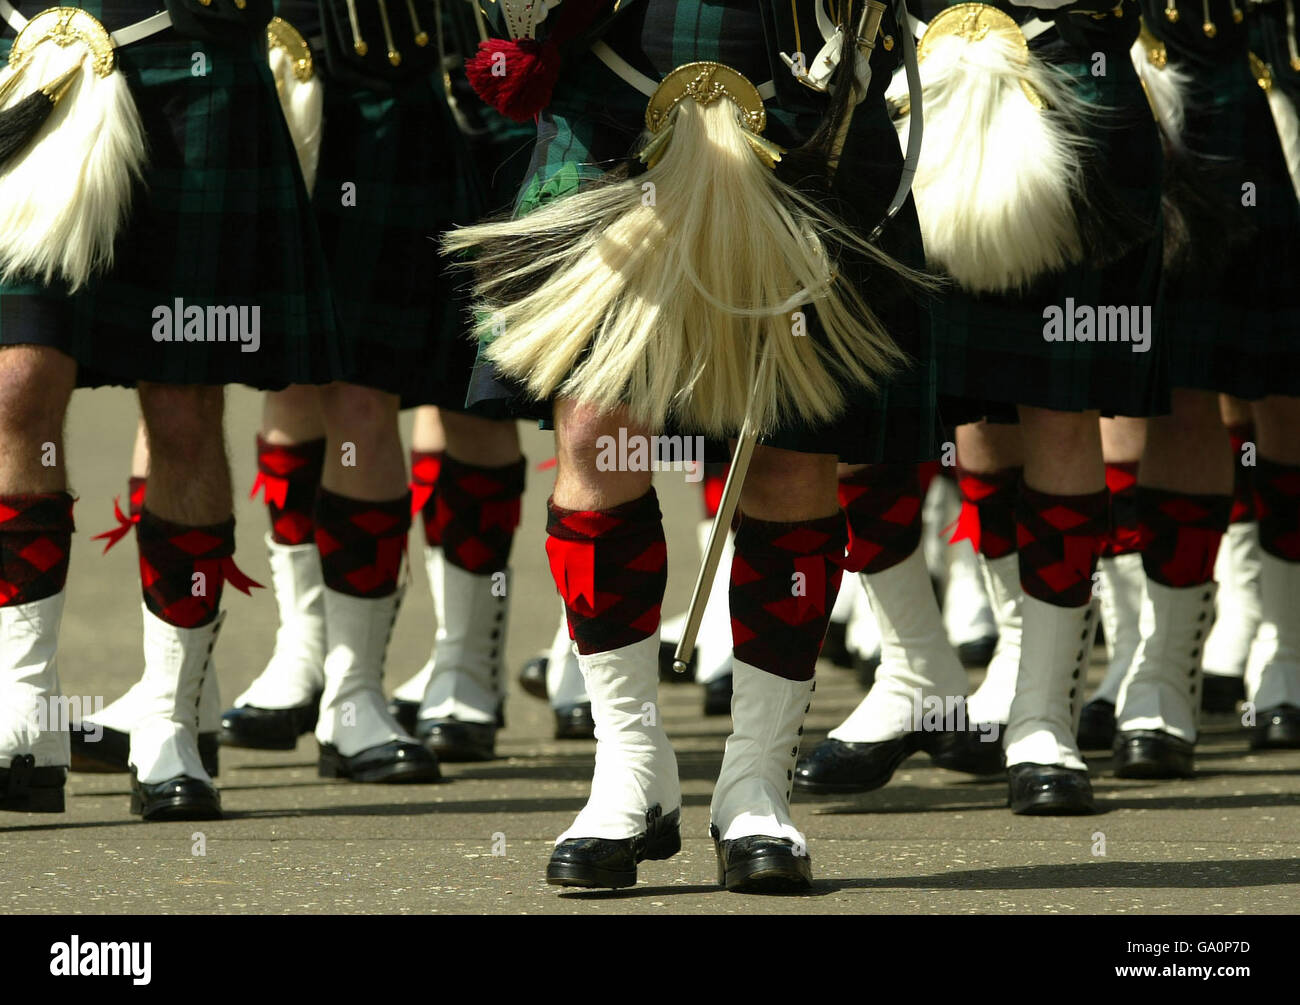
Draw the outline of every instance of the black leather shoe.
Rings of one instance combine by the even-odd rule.
[[[555,847],[546,870],[547,884],[556,886],[618,889],[634,886],[637,878],[637,864],[645,860],[666,860],[681,850],[680,812],[677,808],[664,816],[659,805],[647,811],[647,831],[629,839],[576,838],[567,840]]]
[[[448,763],[485,761],[495,758],[495,738],[498,728],[495,723],[473,723],[450,719],[426,719],[417,721],[415,735],[425,748],[440,760]]]
[[[22,754],[11,757],[8,767],[0,768],[0,811],[61,813],[65,811],[65,786],[68,768],[63,766],[48,766],[36,767],[34,755]]]
[[[685,672],[679,674],[673,670],[676,643],[661,642],[659,653],[659,680],[664,683],[693,683],[695,679],[695,672],[698,661],[698,647],[693,653]]]
[[[985,669],[992,658],[997,642],[997,635],[974,640],[959,644],[956,648],[956,653],[964,668]]]
[[[932,761],[939,767],[978,776],[998,775],[1005,771],[1005,756],[1001,742],[1005,724],[1001,723],[975,724],[968,730],[954,730],[940,734],[931,753]]]
[[[852,657],[847,647],[847,622],[830,621],[828,626],[820,654],[820,658],[828,660],[836,666],[847,669],[852,667]]]
[[[1114,772],[1117,777],[1155,779],[1192,777],[1194,773],[1194,744],[1159,730],[1118,731],[1114,741]]]
[[[856,674],[859,686],[866,690],[870,690],[874,683],[876,673],[881,661],[879,649],[875,654],[869,657],[865,657],[855,654],[852,658],[853,668]]]
[[[733,675],[729,673],[704,684],[704,707],[703,711],[705,716],[721,716],[730,714],[733,691]]]
[[[295,750],[299,737],[314,730],[317,722],[320,696],[319,692],[310,703],[281,709],[274,709],[246,706],[228,709],[222,716],[221,743],[227,746],[271,750]]]
[[[413,735],[415,732],[420,704],[421,702],[395,698],[391,698],[388,703],[388,711],[407,734]]]
[[[1290,705],[1282,705],[1259,711],[1256,724],[1252,731],[1251,749],[1300,749],[1300,709]]]
[[[98,740],[90,738],[94,735],[82,724],[73,724],[69,729],[71,752],[71,771],[86,773],[124,773],[129,771],[129,733],[102,726]],[[203,732],[198,734],[197,741],[198,750],[204,769],[211,776],[216,778],[219,773],[219,741],[217,732]]]
[[[1095,699],[1086,703],[1081,711],[1077,738],[1080,750],[1111,750],[1114,744],[1116,728],[1114,704],[1104,699]]]
[[[519,683],[524,691],[531,696],[544,700],[548,698],[546,679],[549,662],[549,655],[540,655],[526,662],[521,669],[518,678]]]
[[[325,778],[340,778],[363,783],[396,784],[438,782],[441,778],[437,758],[421,745],[410,741],[393,740],[386,743],[365,749],[351,756],[342,755],[332,744],[321,744],[318,766],[318,776]]]
[[[141,783],[133,770],[130,812],[139,815],[146,821],[221,820],[222,813],[219,793],[213,786],[202,780],[181,775],[153,784]]]
[[[808,890],[812,886],[811,863],[806,849],[796,848],[791,840],[765,836],[749,836],[721,842],[716,827],[711,826],[718,866],[718,883],[730,891],[761,893],[794,893]]]
[[[898,738],[879,742],[847,742],[834,739],[824,740],[809,754],[799,759],[794,774],[794,788],[799,791],[828,794],[865,792],[880,788],[888,782],[901,763],[914,753],[935,747],[934,734],[910,732]]]
[[[1243,678],[1206,672],[1202,676],[1201,709],[1208,714],[1234,714],[1238,703],[1244,701],[1246,697]]]
[[[1009,786],[1008,804],[1014,813],[1024,815],[1075,815],[1090,814],[1096,812],[1088,772],[1052,765],[1023,763],[1010,766],[1008,770]]]
[[[595,727],[590,701],[554,708],[555,724],[554,739],[578,739],[585,740],[594,739]]]

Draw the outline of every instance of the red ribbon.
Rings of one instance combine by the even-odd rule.
[[[955,544],[963,540],[970,540],[976,553],[980,552],[981,530],[978,507],[973,503],[963,499],[961,503],[960,511],[957,519],[945,529],[944,534],[950,534],[949,543]]]
[[[139,514],[129,516],[123,513],[120,508],[120,497],[114,497],[114,516],[119,525],[108,531],[93,536],[92,540],[107,539],[103,552],[105,554],[124,537],[129,533],[139,520]]]
[[[249,594],[252,588],[264,588],[263,584],[256,582],[239,570],[231,556],[226,556],[221,558],[201,559],[195,562],[195,571],[201,573],[207,578],[227,583],[244,594]]]
[[[264,499],[266,503],[283,509],[286,505],[289,482],[287,478],[267,474],[259,470],[250,492],[249,498],[255,498],[260,488],[264,490]]]
[[[413,517],[422,511],[424,507],[432,496],[435,485],[412,482],[409,486],[412,496],[411,513]]]

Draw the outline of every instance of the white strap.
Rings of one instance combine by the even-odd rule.
[[[17,33],[21,32],[27,23],[27,19],[21,14],[6,0],[0,0],[0,17]]]
[[[170,13],[165,10],[159,13],[123,28],[111,34],[110,38],[115,48],[120,48],[134,43],[165,30],[172,25]],[[16,10],[8,0],[0,0],[0,17],[18,34],[28,24],[28,19]]]
[[[172,25],[170,13],[165,10],[150,17],[125,27],[111,34],[111,38],[116,49],[132,44],[166,29]]]
[[[922,89],[913,34],[904,31],[901,41],[904,59],[904,68],[909,90],[909,138],[903,167],[895,194],[884,216],[868,236],[868,242],[876,240],[890,221],[894,218],[905,203],[912,189],[920,158],[923,129],[923,120],[921,94]],[[894,16],[901,21],[904,17],[915,27],[919,22],[906,11],[906,0],[896,0]]]
[[[658,82],[641,73],[628,63],[603,41],[596,41],[591,48],[593,53],[613,72],[632,87],[648,97],[652,96],[658,88]],[[776,97],[775,81],[768,81],[757,88],[759,95],[765,101]]]

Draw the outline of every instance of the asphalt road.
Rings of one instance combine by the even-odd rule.
[[[817,884],[810,896],[780,898],[730,895],[717,888],[707,806],[729,724],[702,716],[700,690],[692,685],[665,686],[660,704],[682,768],[684,848],[670,861],[643,864],[640,884],[630,891],[561,894],[543,882],[548,848],[586,799],[593,744],[553,740],[548,706],[520,692],[512,679],[520,663],[551,639],[556,609],[541,543],[551,474],[535,467],[552,455],[549,435],[526,430],[529,483],[515,556],[515,598],[508,649],[511,691],[497,762],[444,766],[445,785],[380,787],[317,779],[314,741],[306,737],[292,753],[222,750],[220,779],[228,819],[204,824],[144,824],[129,815],[127,775],[73,775],[64,816],[0,814],[0,913],[684,913],[1294,913],[1300,903],[1300,752],[1253,754],[1233,721],[1209,723],[1198,754],[1199,778],[1177,782],[1129,782],[1112,778],[1106,758],[1092,761],[1101,814],[1086,818],[1020,818],[1006,810],[1004,782],[971,780],[931,766],[923,754],[906,763],[887,788],[867,795],[824,800],[796,796],[795,819],[808,835]],[[128,541],[102,558],[91,535],[110,526],[112,497],[124,492],[136,411],[129,392],[103,390],[76,395],[67,431],[74,490],[80,497],[60,657],[66,692],[115,699],[139,676],[140,616],[135,549]],[[227,425],[237,488],[238,562],[253,578],[267,582],[262,504],[248,500],[259,397],[241,388],[229,392]],[[226,590],[228,618],[217,652],[222,689],[231,699],[259,672],[270,651],[276,619],[268,592],[251,598]],[[698,488],[669,472],[657,477],[672,557],[666,613],[685,607],[697,558],[692,530],[700,514]],[[430,647],[432,607],[419,562],[394,634],[386,683],[393,687],[421,665]],[[850,673],[823,664],[805,740],[818,741],[861,697]]]

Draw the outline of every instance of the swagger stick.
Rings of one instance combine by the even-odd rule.
[[[770,356],[763,355],[755,381],[719,505],[710,529],[710,533],[681,636],[674,655],[673,671],[685,674],[692,656],[703,614],[720,559],[723,545],[738,506],[744,481],[757,439],[757,424],[754,414],[758,393],[764,386]]]

